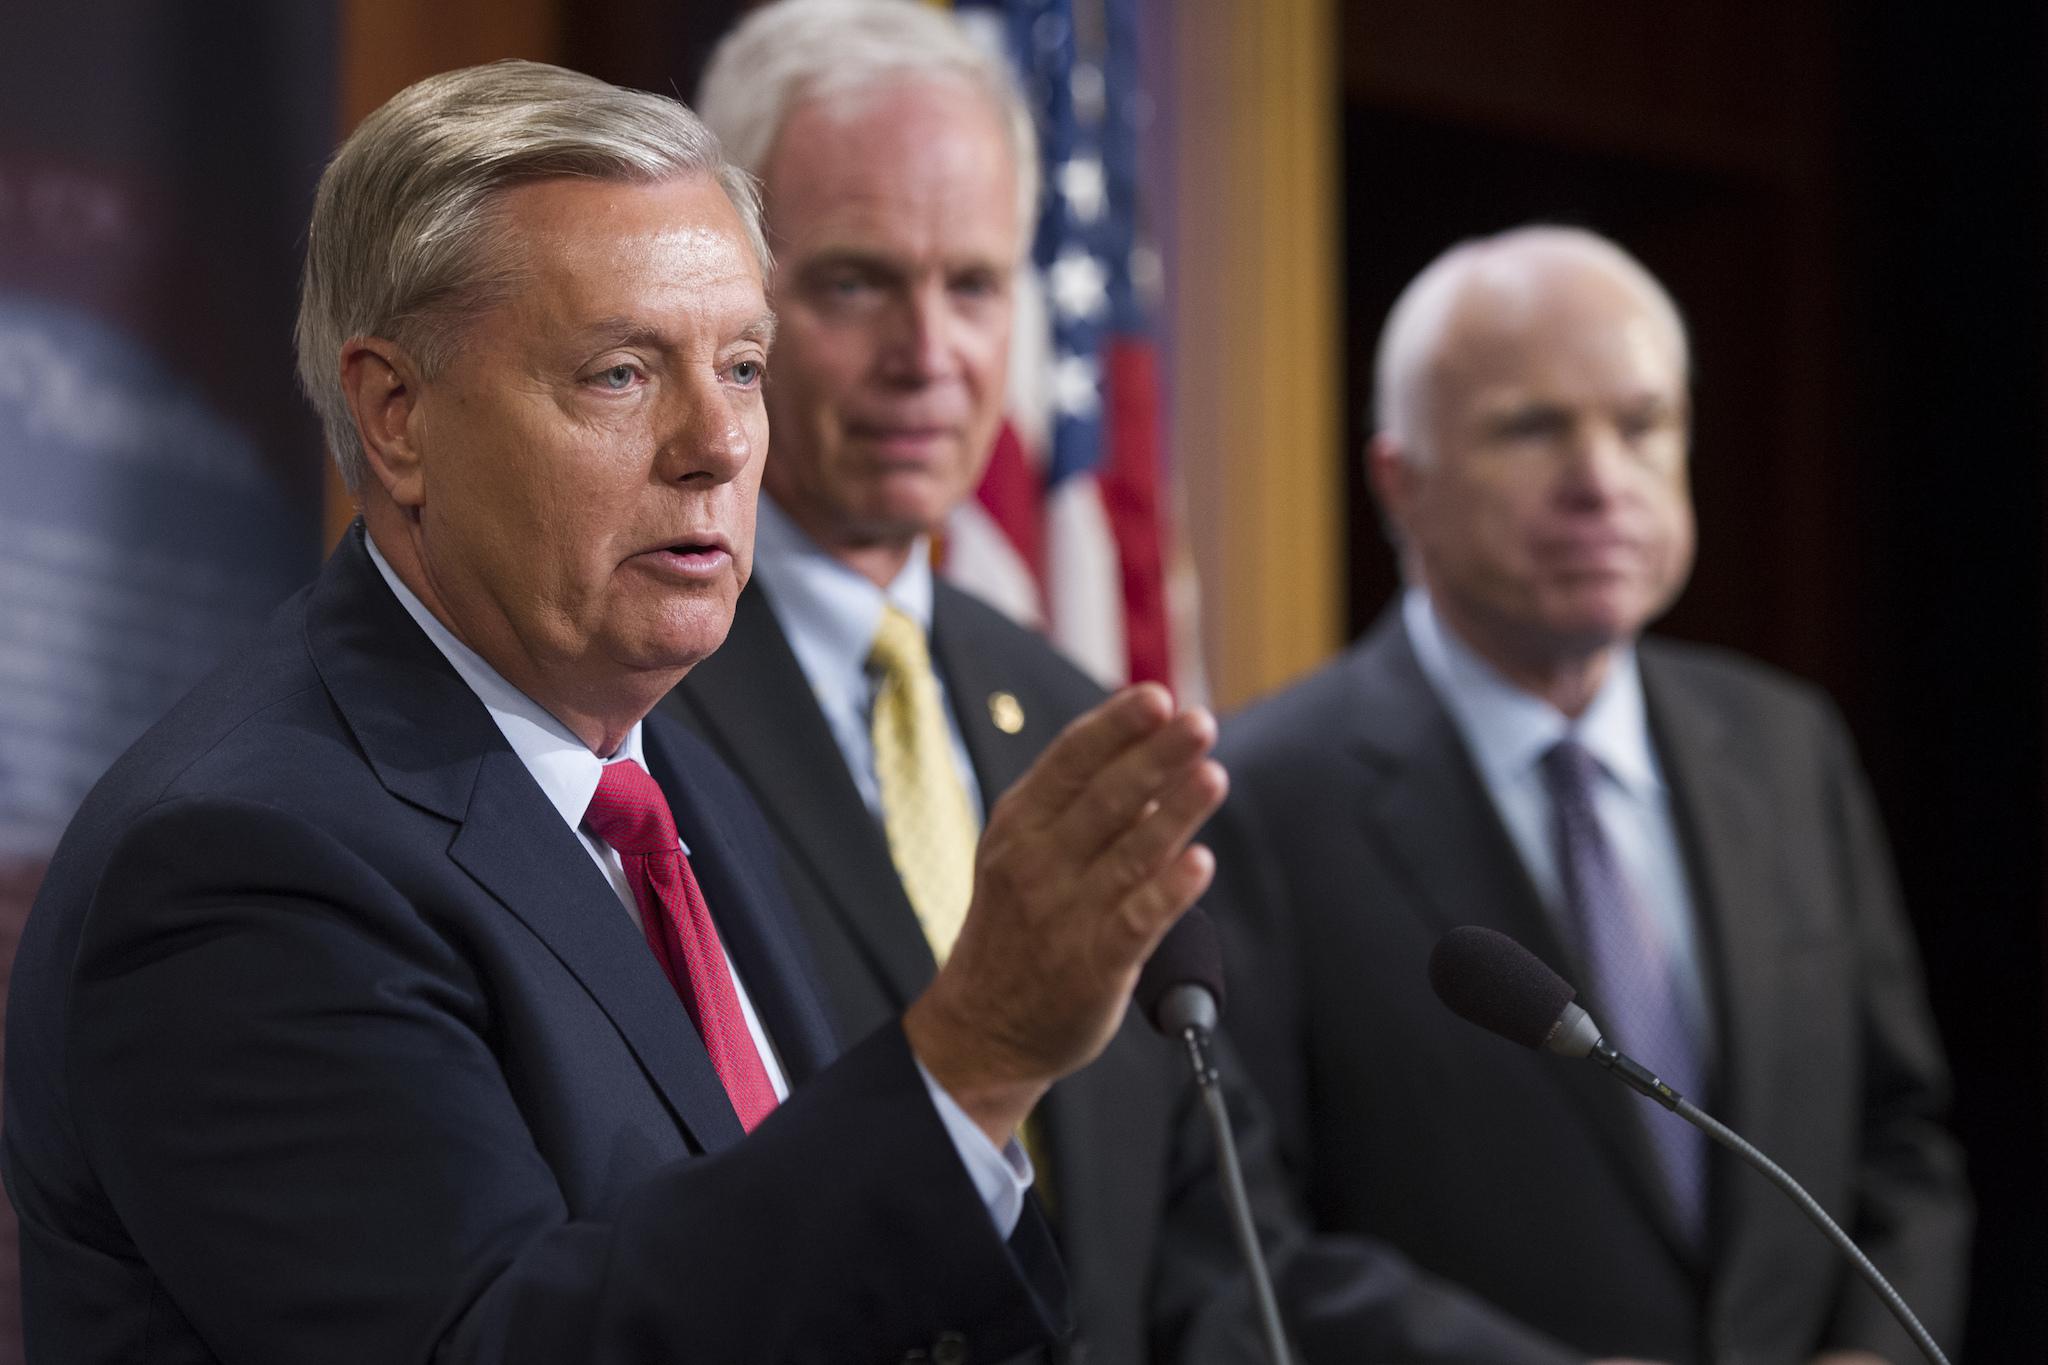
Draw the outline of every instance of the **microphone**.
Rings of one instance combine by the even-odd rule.
[[[1292,1361],[1274,1291],[1253,1220],[1227,1107],[1212,1052],[1213,1036],[1225,995],[1222,955],[1214,924],[1199,904],[1188,909],[1162,939],[1142,969],[1132,1001],[1161,1034],[1183,1041],[1217,1143],[1219,1172],[1232,1227],[1250,1281],[1266,1351],[1273,1365],[1291,1365]]]
[[[1447,930],[1432,950],[1427,971],[1433,989],[1445,1005],[1464,1019],[1523,1046],[1546,1049],[1568,1057],[1590,1057],[1631,1087],[1681,1116],[1737,1155],[1785,1192],[1851,1262],[1931,1362],[1948,1365],[1947,1358],[1910,1308],[1857,1245],[1795,1179],[1746,1140],[1684,1098],[1645,1067],[1621,1053],[1606,1040],[1589,1014],[1575,1002],[1576,990],[1513,937],[1488,928],[1468,925]]]
[[[1218,936],[1206,912],[1198,905],[1190,908],[1166,933],[1142,969],[1134,993],[1134,1001],[1158,1031],[1175,1038],[1191,1026],[1213,1033],[1225,996],[1223,964]]]

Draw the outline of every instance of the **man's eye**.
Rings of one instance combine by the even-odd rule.
[[[1660,410],[1627,414],[1620,419],[1619,425],[1624,438],[1633,443],[1661,433],[1673,425],[1668,414]]]
[[[625,363],[621,363],[596,372],[592,377],[590,382],[602,389],[609,391],[623,391],[632,387],[641,376],[636,366]]]
[[[754,387],[765,377],[766,367],[762,361],[749,359],[740,361],[734,364],[729,372],[734,382],[744,387]]]
[[[825,277],[820,283],[820,292],[825,298],[836,301],[846,301],[862,297],[871,291],[873,283],[871,279],[861,274],[848,272]]]
[[[977,300],[993,297],[1000,293],[1003,283],[1000,277],[992,272],[982,271],[973,271],[954,277],[949,286],[957,296]]]
[[[1498,435],[1510,440],[1538,439],[1554,436],[1563,430],[1567,424],[1562,414],[1550,410],[1536,409],[1508,415],[1497,424]]]

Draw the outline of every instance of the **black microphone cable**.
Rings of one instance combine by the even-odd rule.
[[[1199,905],[1188,910],[1162,940],[1143,969],[1134,992],[1134,1001],[1158,1031],[1183,1043],[1216,1140],[1219,1172],[1231,1224],[1252,1288],[1259,1325],[1272,1365],[1292,1365],[1293,1360],[1250,1206],[1225,1099],[1213,1055],[1213,1036],[1224,994],[1221,952],[1214,926]]]
[[[1588,1013],[1575,1003],[1576,990],[1513,937],[1479,926],[1461,926],[1445,932],[1432,951],[1428,968],[1431,985],[1443,1003],[1459,1016],[1516,1043],[1573,1057],[1589,1057],[1629,1086],[1687,1120],[1748,1163],[1788,1195],[1846,1257],[1931,1362],[1950,1365],[1946,1356],[1910,1307],[1854,1241],[1791,1175],[1734,1131],[1695,1106],[1649,1070],[1609,1045]]]

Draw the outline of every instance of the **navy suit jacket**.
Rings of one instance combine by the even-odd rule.
[[[892,1021],[840,1056],[775,870],[775,845],[742,787],[704,745],[653,717],[644,744],[726,943],[795,1088],[792,1098],[745,1138],[686,1013],[608,884],[469,691],[380,580],[355,529],[311,587],[281,609],[262,637],[146,734],[93,791],[58,849],[16,958],[8,1015],[4,1172],[21,1224],[27,1348],[37,1362],[242,1362],[880,1361],[905,1356],[998,1358],[1049,1339],[1059,1276],[1043,1227],[1029,1213],[1008,1244],[995,1232]]]

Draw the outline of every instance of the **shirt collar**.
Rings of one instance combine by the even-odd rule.
[[[400,603],[484,705],[512,749],[567,825],[574,829],[581,824],[607,761],[599,758],[551,713],[515,688],[426,608],[394,571],[367,533],[364,539],[372,561]],[[610,762],[630,758],[645,768],[641,723],[635,722]]]
[[[1403,594],[1403,623],[1423,670],[1458,724],[1489,785],[1516,782],[1528,774],[1552,745],[1569,736],[1585,747],[1617,784],[1639,800],[1656,800],[1664,787],[1651,743],[1637,657],[1632,643],[1616,648],[1605,679],[1586,711],[1574,722],[1547,702],[1515,686],[1445,626],[1424,589],[1412,586]]]
[[[927,537],[918,536],[902,571],[884,589],[829,554],[812,540],[765,494],[758,507],[754,571],[788,633],[833,673],[863,672],[886,604],[893,604],[930,633],[935,589]],[[818,676],[810,658],[803,658],[807,673]]]

